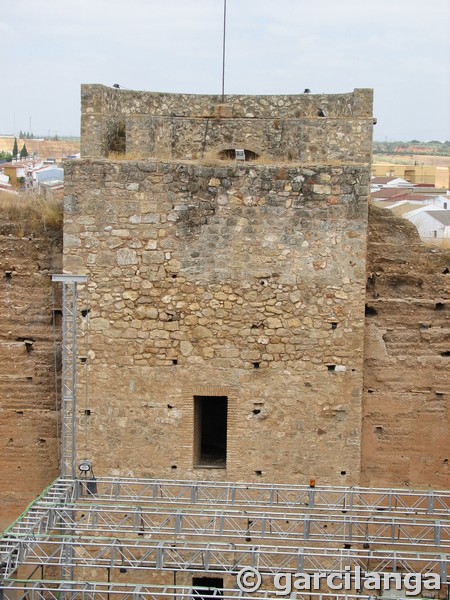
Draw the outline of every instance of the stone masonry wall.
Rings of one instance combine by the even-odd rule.
[[[58,475],[57,416],[55,401],[54,351],[52,286],[50,273],[61,269],[62,253],[58,239],[50,238],[19,237],[3,223],[0,234],[0,425],[0,470],[2,477],[0,493],[0,532],[27,507],[26,506]]]
[[[369,224],[367,312],[365,323],[364,379],[361,442],[361,485],[450,488],[447,450],[450,445],[449,434],[448,398],[450,390],[448,370],[449,310],[450,253],[424,247],[409,222],[394,217],[390,212],[370,208]],[[2,448],[1,470],[4,482],[0,499],[0,529],[6,527],[57,474],[57,450],[53,387],[53,339],[51,322],[52,294],[48,276],[51,269],[59,271],[60,247],[42,239],[31,239],[13,236],[8,229],[0,239],[2,276],[3,332],[0,347],[3,368],[0,374],[0,425]],[[128,452],[136,433],[145,428],[145,423],[134,425],[128,434],[123,424],[128,411],[106,404],[105,413],[109,414],[117,432],[117,416],[121,424],[112,452]],[[171,409],[161,401],[145,408],[145,420],[150,413],[160,412],[158,420],[163,438],[165,429],[174,440],[173,422],[180,422],[180,409],[185,403],[188,411],[192,410],[191,395]],[[252,435],[269,418],[262,403],[246,402],[248,431]],[[80,414],[80,455],[85,453],[86,416]],[[249,359],[246,373],[248,381],[258,382],[263,370],[254,370]],[[168,361],[166,367],[151,371],[151,375],[168,369],[172,377],[180,368]],[[291,457],[298,456],[292,435],[286,439]],[[32,353],[26,353],[23,338],[35,340]],[[175,478],[179,475],[174,462],[164,472]],[[324,398],[314,399],[310,388],[304,386],[312,402],[323,404]],[[80,413],[84,410],[83,388],[79,387]],[[148,368],[139,379],[143,388],[147,383]],[[87,295],[80,290],[80,307],[85,305]],[[316,476],[315,456],[311,456],[311,472]],[[325,383],[333,381],[333,374],[324,372]],[[114,374],[119,382],[123,368],[117,367]],[[274,460],[266,447],[264,461]],[[205,470],[194,470],[195,477],[205,476]],[[192,457],[192,444],[188,434],[188,455]],[[327,420],[332,427],[335,418],[328,412]],[[90,436],[97,446],[95,429],[91,429]],[[156,471],[152,465],[147,465],[147,475]],[[85,341],[82,336],[79,350],[83,354]],[[175,441],[174,454],[183,451]],[[151,386],[141,394],[152,394]],[[11,281],[4,275],[11,270]],[[334,337],[340,332],[338,327],[333,332]],[[127,389],[125,406],[129,406]],[[256,294],[262,294],[257,284]],[[112,356],[112,342],[108,348]]]
[[[398,486],[450,488],[449,448],[450,444],[450,252],[423,245],[414,226],[406,220],[394,217],[388,210],[371,208],[368,253],[368,272],[367,307],[364,360],[364,384],[362,434],[362,465],[361,484],[373,486]]]
[[[96,474],[171,477],[307,482],[317,476],[321,483],[359,483],[360,463],[362,366],[366,256],[368,166],[271,167],[258,165],[207,167],[190,163],[84,160],[67,165],[64,240],[64,270],[89,275],[90,338],[88,355],[90,416],[80,404],[78,412],[79,458],[92,458]],[[228,396],[227,469],[194,467],[194,400],[196,396]],[[84,367],[78,375],[83,389]]]
[[[370,162],[373,119],[372,114],[372,89],[356,89],[353,93],[332,95],[240,96],[226,96],[223,103],[221,97],[183,94],[166,94],[114,89],[99,85],[83,85],[82,89],[81,144],[82,156],[99,157],[123,153],[135,157],[169,159],[200,159],[206,157],[217,158],[221,151],[242,148],[252,151],[264,159],[313,163],[335,161],[349,163]]]

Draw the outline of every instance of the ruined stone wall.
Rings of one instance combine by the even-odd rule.
[[[209,167],[185,163],[85,160],[67,164],[64,240],[64,270],[89,275],[89,416],[81,404],[78,412],[79,458],[92,458],[96,474],[246,480],[307,482],[316,476],[321,483],[358,483],[360,470],[361,408],[368,175],[368,166],[273,167],[257,165]],[[195,467],[194,396],[228,396],[227,469]],[[79,369],[80,385],[83,389],[84,368]]]
[[[92,308],[92,349],[88,359],[90,375],[101,377],[91,390],[92,426],[86,429],[88,417],[84,415],[84,366],[79,372],[79,456],[93,455],[100,472],[112,466],[119,473],[122,465],[132,474],[205,477],[238,476],[235,471],[192,469],[193,446],[192,395],[209,387],[213,393],[235,391],[239,437],[235,435],[242,478],[260,477],[253,472],[261,469],[264,479],[286,479],[285,469],[291,468],[292,481],[302,481],[314,476],[323,483],[324,461],[334,460],[330,467],[346,469],[350,462],[341,462],[350,424],[344,425],[349,407],[335,402],[345,372],[323,370],[323,354],[315,348],[328,344],[329,358],[344,354],[341,337],[347,335],[341,315],[347,309],[332,296],[316,307],[305,301],[315,295],[300,285],[296,291],[274,283],[279,280],[261,265],[260,280],[249,275],[240,283],[232,283],[241,291],[229,300],[212,285],[208,287],[211,307],[200,307],[207,290],[203,289],[198,303],[200,285],[182,280],[179,267],[160,264],[168,276],[155,281],[154,266],[144,289],[135,286],[134,265],[129,265],[125,291],[112,280],[119,278],[118,266],[108,256],[110,246],[114,251],[118,213],[131,208],[141,207],[141,222],[156,220],[145,213],[145,204],[110,201],[129,194],[111,184],[104,165],[98,165],[97,177],[109,182],[110,199],[103,203],[103,241],[90,232],[94,221],[88,214],[82,243],[95,248],[88,261],[97,266],[88,269],[95,281]],[[450,488],[448,461],[449,431],[449,253],[423,246],[410,223],[394,217],[390,212],[372,208],[369,215],[368,284],[366,302],[363,398],[361,418],[361,485]],[[0,423],[3,485],[0,497],[0,529],[6,527],[57,474],[56,418],[54,409],[51,269],[59,271],[59,247],[47,240],[22,238],[4,230],[0,242],[2,277],[2,319],[0,391]],[[280,368],[263,365],[261,346],[267,356],[275,349],[266,343],[267,331],[262,329],[264,312],[267,318],[287,320],[295,343],[308,345],[299,364],[303,374],[282,363],[280,353],[271,362]],[[213,314],[222,330],[225,311],[238,320],[243,314],[242,336],[236,335],[233,345],[221,338],[185,338],[206,318],[206,329]],[[161,300],[171,279],[180,281],[176,312]],[[120,309],[131,327],[120,335],[96,311],[101,310],[113,324]],[[119,236],[117,250],[138,244],[139,224],[134,223],[127,239]],[[150,238],[144,233],[141,249],[161,243],[162,224]],[[74,194],[68,198],[69,220],[81,221]],[[185,260],[193,261],[191,254],[206,252],[198,235],[191,236],[194,243]],[[143,340],[141,361],[145,368],[138,376],[134,351],[138,340]],[[311,261],[302,267],[315,277],[328,270]],[[298,316],[279,315],[278,297],[285,311],[287,296]],[[109,292],[95,277],[104,270],[112,279]],[[245,295],[267,303],[266,309],[248,307]],[[314,247],[312,232],[302,228],[302,240]],[[79,268],[73,246],[76,238],[68,238],[74,268]],[[178,311],[197,302],[199,308],[189,309],[181,321]],[[78,354],[84,356],[86,339],[81,336]],[[27,354],[24,339],[34,340],[32,352]],[[87,305],[87,295],[80,289],[80,307]],[[137,331],[133,314],[142,319],[143,329]],[[97,198],[98,183],[95,179],[90,202]],[[352,374],[351,386],[361,384],[361,376]],[[344,449],[334,458],[340,434]],[[301,437],[314,445],[307,455]],[[231,362],[235,365],[229,377],[222,374]],[[349,447],[350,456],[357,457],[357,443]],[[169,173],[153,173],[152,177],[170,179]],[[252,354],[242,354],[250,340]],[[197,329],[195,335],[208,335],[205,329]],[[350,480],[339,472],[337,481]],[[191,377],[185,370],[194,363]],[[108,167],[121,172],[120,164]],[[290,184],[281,178],[280,188]],[[98,212],[94,202],[88,210]],[[85,170],[77,166],[77,177]],[[253,366],[261,358],[260,370]],[[294,212],[283,209],[287,218]],[[322,259],[329,264],[332,254]],[[140,300],[133,299],[138,289]],[[109,364],[117,358],[117,367]]]
[[[14,227],[3,224],[0,233],[0,448],[1,487],[0,492],[0,532],[21,513],[26,507],[57,475],[58,458],[55,397],[53,315],[52,287],[50,273],[61,269],[62,258],[61,243],[53,237],[38,238],[17,236]]]
[[[198,159],[206,157],[218,157],[222,150],[241,148],[251,151],[264,159],[313,163],[336,161],[348,163],[370,162],[373,119],[372,114],[372,89],[356,89],[353,93],[329,95],[241,96],[226,96],[223,104],[220,96],[177,94],[166,94],[114,89],[99,85],[83,85],[82,90],[81,149],[82,156],[99,157],[124,153],[134,157],[170,159]]]
[[[180,268],[159,264],[170,275],[159,281],[150,276],[145,289],[136,288],[135,266],[130,264],[126,291],[114,282],[119,274],[118,266],[108,256],[118,216],[126,207],[145,211],[144,203],[103,202],[103,241],[91,233],[92,217],[88,214],[82,243],[95,248],[90,257],[92,278],[105,270],[112,279],[109,292],[96,280],[91,324],[94,355],[90,352],[90,374],[101,378],[90,392],[93,424],[87,431],[84,410],[84,367],[79,372],[79,436],[80,458],[88,451],[101,471],[128,469],[127,473],[179,477],[188,473],[196,478],[234,476],[223,470],[190,469],[193,452],[192,433],[192,395],[210,386],[212,393],[235,391],[239,437],[235,435],[242,478],[256,478],[255,470],[261,470],[264,479],[286,479],[285,469],[291,468],[291,481],[304,481],[313,476],[321,483],[325,461],[332,459],[331,469],[346,468],[350,462],[341,462],[350,424],[344,425],[349,407],[335,402],[345,372],[323,370],[323,354],[315,349],[331,342],[328,352],[344,356],[339,336],[346,335],[340,305],[332,296],[315,308],[305,301],[314,294],[300,285],[298,290],[274,285],[277,280],[261,267],[260,280],[250,277],[235,285],[241,292],[229,300],[209,286],[211,307],[200,308],[197,284],[181,280]],[[449,429],[449,253],[424,247],[411,225],[386,211],[371,209],[369,219],[367,314],[365,320],[364,378],[361,423],[361,485],[450,488],[448,461]],[[6,527],[57,474],[57,451],[53,385],[52,291],[49,276],[51,270],[59,271],[58,247],[46,240],[17,237],[4,230],[1,239],[2,299],[0,422],[3,485],[0,497],[0,529]],[[300,364],[304,374],[281,363],[281,355],[273,359],[281,364],[271,372],[260,351],[240,357],[250,339],[251,350],[267,337],[261,317],[280,318],[277,297],[285,311],[287,293],[298,316],[288,316],[289,327],[296,326],[294,342],[310,346]],[[259,326],[255,329],[242,326],[243,336],[236,336],[233,346],[216,338],[185,339],[200,322],[210,310],[223,328],[224,312]],[[179,320],[161,299],[173,274],[180,283],[177,311],[197,302],[198,308]],[[101,310],[113,324],[119,310],[123,310],[130,330],[118,336],[96,311]],[[110,197],[127,196],[125,180],[121,191],[112,186],[102,164],[98,166],[97,177],[109,183]],[[243,294],[270,301],[258,319]],[[133,352],[139,338],[144,348],[141,359],[145,367],[138,376]],[[137,222],[116,249],[137,244]],[[141,249],[161,243],[162,224],[151,238],[144,236]],[[79,221],[83,216],[76,213],[76,195],[68,197],[69,220]],[[325,271],[311,260],[304,268],[316,277]],[[98,180],[94,180],[89,210],[96,212],[97,192]],[[227,360],[236,365],[221,392]],[[185,259],[199,251],[200,237],[194,235],[195,245]],[[23,339],[34,339],[33,351],[27,354]],[[135,330],[135,314],[143,318],[143,330]],[[75,238],[69,238],[70,254],[78,271],[73,245]],[[314,234],[305,230],[301,239],[311,244]],[[361,376],[352,374],[351,387],[361,384]],[[302,438],[313,444],[311,451],[305,454]],[[357,443],[348,447],[351,457],[357,456]],[[80,289],[80,305],[86,306],[86,294]],[[81,335],[80,356],[85,353],[85,338]],[[187,365],[195,364],[193,375],[186,375]],[[334,459],[340,434],[343,447]],[[156,220],[142,212],[141,222]],[[153,173],[154,177],[170,178],[169,173]],[[253,368],[257,358],[261,358],[260,370]],[[118,365],[110,370],[110,363],[118,357]],[[137,289],[142,301],[132,300]],[[204,329],[196,329],[196,335],[207,335]],[[206,360],[208,352],[221,356]],[[337,481],[348,481],[339,471]],[[109,165],[118,172],[126,167]],[[85,170],[77,165],[77,177]],[[294,212],[283,209],[287,218]],[[170,332],[168,346],[164,331]],[[85,431],[91,439],[85,445]]]
[[[366,320],[362,438],[362,484],[374,486],[391,486],[432,487],[446,490],[450,487],[450,291],[450,252],[422,245],[414,226],[406,220],[394,217],[390,211],[371,208],[368,254],[368,280]]]

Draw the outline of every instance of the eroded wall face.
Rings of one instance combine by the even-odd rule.
[[[400,487],[405,485],[446,489],[450,487],[450,426],[449,407],[450,385],[450,321],[449,282],[450,252],[424,246],[420,241],[414,226],[407,221],[394,217],[388,210],[372,209],[369,228],[367,306],[365,350],[362,440],[362,470],[361,481],[363,485]]]
[[[215,168],[173,163],[82,161],[68,165],[66,173],[65,271],[89,274],[90,325],[88,363],[90,415],[86,415],[82,396],[78,408],[78,457],[93,459],[95,473],[161,477],[308,482],[355,484],[359,482],[368,169],[356,166],[293,168],[238,166]],[[194,396],[228,399],[226,469],[211,465],[196,468],[196,420]],[[79,371],[79,390],[84,390],[85,367]]]
[[[3,225],[0,237],[0,419],[0,468],[2,484],[0,491],[0,531],[21,514],[28,504],[49,484],[56,478],[58,463],[57,427],[57,409],[55,397],[55,347],[52,321],[53,297],[50,273],[61,268],[61,248],[55,240],[17,236]]]

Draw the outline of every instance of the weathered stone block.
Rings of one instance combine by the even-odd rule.
[[[164,263],[165,259],[165,257],[164,252],[160,251],[143,251],[142,254],[142,260],[143,264],[159,264]]]
[[[124,248],[117,251],[116,258],[117,263],[119,266],[134,265],[138,263],[137,254],[135,250],[128,249]]]

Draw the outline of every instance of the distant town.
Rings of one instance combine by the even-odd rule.
[[[373,146],[371,200],[374,205],[390,210],[396,215],[407,219],[415,225],[422,241],[450,248],[450,141],[436,141],[422,142],[418,140],[404,141],[374,141]],[[64,193],[64,162],[80,158],[80,137],[38,137],[31,133],[21,131],[18,136],[8,135],[0,136],[0,201],[7,196],[21,196],[31,192],[46,199],[62,200]]]
[[[19,132],[23,135],[18,137],[10,136],[0,136],[0,191],[16,195],[26,192],[34,192],[45,197],[62,198],[64,193],[64,174],[63,165],[64,161],[80,158],[80,138],[60,138],[56,136],[44,138],[40,138],[25,132]]]

